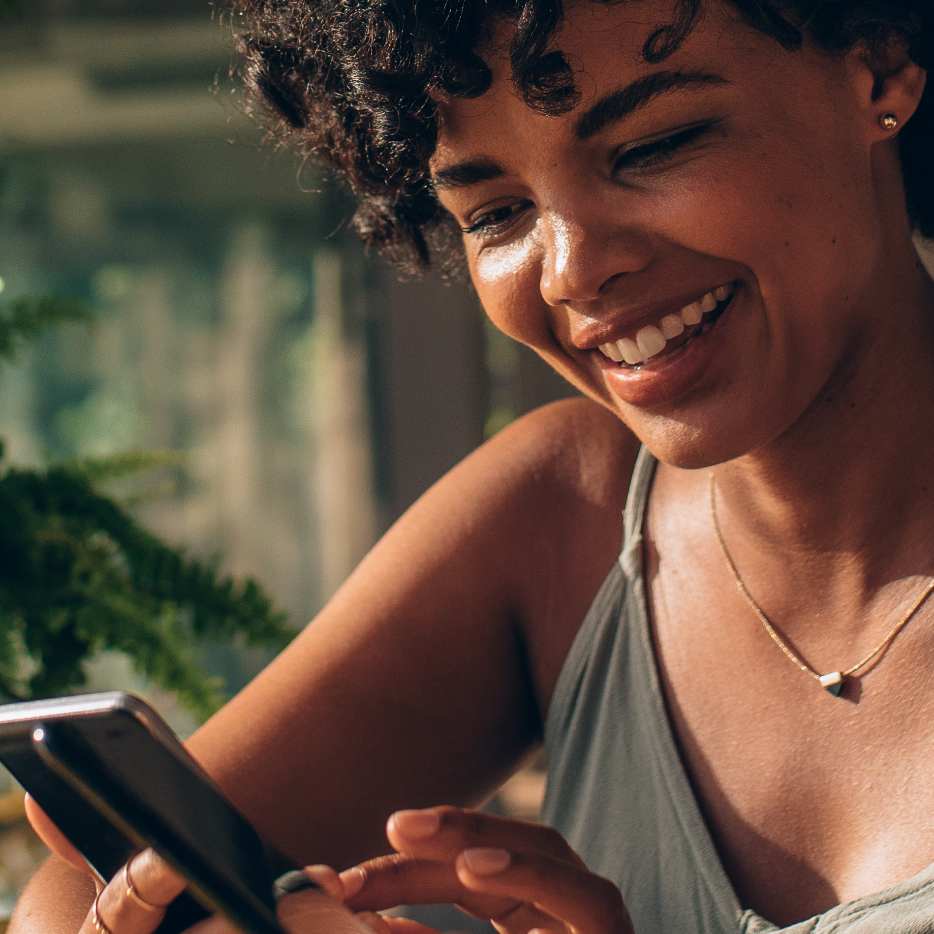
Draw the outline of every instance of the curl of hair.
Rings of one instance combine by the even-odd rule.
[[[516,25],[508,51],[516,89],[532,108],[551,115],[569,111],[579,99],[572,68],[553,41],[564,13],[563,0],[230,0],[251,109],[263,115],[280,141],[316,158],[348,181],[361,202],[353,223],[363,239],[410,269],[429,265],[433,244],[451,245],[450,221],[436,200],[427,169],[438,139],[436,99],[439,94],[472,99],[489,89],[492,75],[483,58],[495,25],[504,21]],[[790,50],[800,46],[805,35],[825,50],[843,52],[862,45],[870,55],[894,42],[902,43],[911,59],[926,70],[934,63],[934,2],[930,0],[726,0],[746,22]],[[899,139],[909,216],[922,236],[934,237],[934,175],[929,166],[934,138],[934,90],[928,89],[914,118],[901,131]],[[671,22],[659,24],[646,41],[642,53],[648,64],[662,61],[680,46],[703,13],[703,0],[674,0]]]

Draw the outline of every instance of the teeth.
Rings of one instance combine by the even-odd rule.
[[[640,351],[645,359],[649,358],[660,352],[664,348],[666,343],[666,339],[662,332],[656,326],[648,325],[640,329],[636,336],[636,342]]]
[[[685,325],[689,327],[700,323],[704,312],[703,311],[701,301],[696,301],[681,309],[680,315]]]
[[[630,365],[634,365],[642,362],[643,356],[636,342],[627,338],[623,338],[618,341],[616,345],[625,362]]]
[[[659,325],[661,332],[666,339],[670,339],[679,335],[684,331],[685,325],[682,317],[678,314],[672,314],[666,316],[661,320]]]
[[[683,333],[686,327],[693,327],[701,322],[703,315],[711,311],[734,292],[734,285],[730,283],[717,288],[681,309],[679,313],[667,315],[659,321],[658,326],[646,325],[637,332],[635,339],[623,338],[613,343],[608,343],[600,346],[600,350],[608,357],[615,362],[625,361],[628,365],[635,365],[660,353],[664,348],[667,341]]]

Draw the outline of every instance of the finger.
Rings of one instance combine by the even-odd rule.
[[[610,881],[587,870],[550,857],[525,853],[511,853],[502,849],[481,848],[464,851],[456,860],[455,869],[462,884],[475,892],[516,898],[563,922],[573,930],[596,934],[632,934],[633,928],[619,889]]]
[[[168,865],[165,860],[151,848],[147,848],[132,858],[127,865],[127,871],[119,875],[116,881],[120,881],[129,900],[140,907],[139,902],[132,898],[131,887],[138,899],[149,905],[164,909],[186,888],[185,880]]]
[[[284,930],[290,934],[312,934],[312,932],[326,932],[326,934],[372,934],[371,929],[323,888],[310,888],[298,891],[280,898],[277,904],[277,917]],[[335,872],[332,881],[338,877]]]
[[[101,927],[112,934],[152,934],[164,918],[166,906],[186,887],[184,881],[168,867],[154,851],[147,849],[138,854],[111,880],[98,897],[81,930],[81,934],[103,934]]]
[[[405,904],[409,905],[446,903],[454,904],[472,916],[505,924],[509,918],[509,930],[525,932],[535,927],[545,927],[553,923],[553,919],[532,905],[524,905],[509,893],[493,895],[472,890],[464,886],[458,877],[453,863],[422,860],[404,855],[396,854],[375,859],[355,868],[366,879],[359,891],[347,899],[348,906],[357,911],[379,911]]]
[[[214,915],[196,924],[185,931],[185,934],[242,934],[232,923],[222,916],[218,915]]]
[[[375,912],[359,912],[356,916],[361,922],[365,924],[373,934],[391,934],[391,929],[386,918]]]
[[[304,867],[302,871],[332,898],[340,902],[344,901],[344,886],[339,874],[330,866],[319,864]]]
[[[439,934],[436,930],[410,919],[386,917],[383,920],[389,934]]]
[[[28,821],[39,838],[49,849],[82,873],[93,875],[91,868],[84,858],[39,806],[31,796],[27,793],[25,797],[25,808]]]
[[[477,811],[444,806],[420,810],[402,810],[391,815],[387,824],[387,838],[397,851],[432,860],[452,860],[464,849],[482,847],[494,847],[516,852],[538,853],[584,868],[584,863],[556,830],[546,826],[487,814]]]
[[[379,911],[405,904],[462,904],[470,913],[491,916],[507,911],[515,906],[515,900],[478,896],[462,885],[455,870],[453,861],[439,862],[419,859],[399,854],[372,859],[356,868],[364,877],[363,886],[352,896],[347,898],[346,904],[354,911]]]
[[[360,892],[366,883],[367,879],[367,872],[365,866],[355,866],[340,873],[340,879],[342,887],[342,900],[346,903]]]

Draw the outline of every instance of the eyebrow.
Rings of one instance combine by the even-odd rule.
[[[713,72],[679,71],[656,71],[602,97],[581,114],[575,123],[575,133],[579,139],[586,140],[610,124],[621,120],[644,107],[655,98],[663,94],[682,89],[728,85],[729,81]],[[486,158],[460,162],[433,172],[431,178],[435,191],[462,188],[503,176],[504,171],[495,161]]]
[[[647,105],[652,99],[666,93],[687,88],[698,88],[725,85],[731,83],[719,75],[710,72],[680,71],[661,71],[642,77],[625,87],[609,93],[597,101],[581,114],[576,123],[575,132],[579,139],[586,140],[597,133],[610,123],[621,120]]]
[[[502,168],[492,160],[484,158],[458,163],[432,173],[431,181],[435,190],[440,190],[466,187],[484,181],[499,177],[503,174]]]

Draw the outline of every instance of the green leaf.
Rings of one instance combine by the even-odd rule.
[[[135,667],[162,688],[173,692],[197,716],[204,717],[217,708],[223,699],[218,685],[203,672],[197,652],[200,642],[240,639],[249,645],[281,649],[296,635],[255,580],[239,582],[218,575],[215,564],[199,561],[161,541],[115,502],[95,489],[86,472],[58,464],[43,470],[9,468],[0,475],[0,692],[10,697],[39,697],[62,693],[84,684],[84,663],[102,650],[117,650],[131,656]]]
[[[137,522],[127,510],[98,487],[157,467],[178,466],[181,456],[171,452],[131,451],[110,457],[80,459],[35,470],[8,467],[0,476],[0,698],[29,699],[65,693],[85,684],[85,662],[104,650],[122,651],[132,659],[135,668],[165,690],[175,692],[183,706],[204,719],[223,703],[221,685],[202,671],[199,654],[200,642],[241,640],[249,646],[282,649],[296,634],[259,585],[250,578],[240,582],[218,575],[216,562],[202,562],[165,543]],[[86,306],[77,300],[45,295],[34,299],[19,299],[0,309],[0,360],[12,360],[23,345],[53,325],[93,320]],[[10,0],[0,0],[0,11],[10,9]]]
[[[94,320],[90,311],[84,303],[76,299],[52,295],[45,295],[37,298],[19,298],[0,309],[0,360],[13,360],[24,343],[33,340],[48,328],[68,323],[90,323]]]
[[[86,477],[92,483],[107,482],[135,475],[142,472],[162,467],[179,466],[184,462],[184,455],[176,451],[145,449],[134,449],[110,455],[97,457],[88,457],[56,463],[58,468]]]

